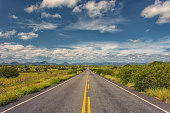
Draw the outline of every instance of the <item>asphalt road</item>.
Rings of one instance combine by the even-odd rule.
[[[87,68],[87,70],[80,74],[58,85],[49,88],[37,93],[23,97],[16,102],[12,103],[0,108],[0,112],[3,113],[161,113],[170,112],[170,105],[164,103],[145,95],[131,90],[123,86],[119,85],[118,86],[114,83],[107,80],[95,74],[89,70]]]

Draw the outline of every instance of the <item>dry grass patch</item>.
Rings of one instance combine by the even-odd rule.
[[[145,92],[146,94],[152,97],[154,97],[160,100],[169,104],[170,104],[170,90],[165,88],[160,88],[158,89],[147,89]]]
[[[113,81],[120,83],[120,79],[117,77],[109,75],[105,75],[104,77]]]

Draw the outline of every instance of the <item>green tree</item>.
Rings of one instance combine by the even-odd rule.
[[[0,77],[4,77],[7,78],[11,77],[15,77],[19,76],[19,73],[16,68],[12,67],[3,67],[1,68],[0,69]]]
[[[30,70],[30,67],[28,67],[25,69],[26,71]]]
[[[21,66],[20,71],[24,71],[24,68],[22,67]]]
[[[44,72],[47,72],[48,69],[47,68],[43,68]]]
[[[36,67],[35,70],[36,71],[38,72],[42,69],[40,67]]]

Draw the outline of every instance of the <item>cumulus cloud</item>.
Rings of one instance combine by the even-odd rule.
[[[2,43],[4,44],[0,44],[1,51],[0,52],[1,56],[0,54],[0,58],[3,62],[5,60],[3,59],[10,60],[17,60],[19,59],[26,60],[30,59],[28,60],[33,60],[39,56],[46,57],[47,54],[49,53],[47,49],[43,48],[37,48],[31,45],[24,46],[19,44],[11,43]]]
[[[161,40],[158,40],[157,42],[149,41],[145,41],[143,42],[141,41],[137,43],[127,42],[117,43],[119,42],[96,42],[80,43],[75,45],[68,45],[64,47],[66,48],[61,48],[61,47],[49,49],[45,48],[38,48],[34,46],[30,45],[24,46],[20,44],[10,43],[4,43],[0,44],[1,51],[0,52],[0,61],[9,60],[10,57],[12,61],[16,61],[17,59],[21,59],[24,61],[28,60],[32,61],[39,60],[45,60],[40,58],[48,58],[48,61],[54,62],[55,61],[63,61],[65,60],[75,62],[79,61],[86,62],[138,62],[149,62],[157,60],[163,61],[161,60],[168,61],[170,58],[170,52],[166,50],[170,47],[169,39],[165,39]]]
[[[74,8],[72,12],[77,13],[78,12],[82,12],[82,5],[81,5],[74,7]]]
[[[84,6],[84,8],[88,11],[88,15],[92,18],[99,16],[102,16],[102,14],[109,11],[110,10],[112,10],[113,12],[115,5],[115,0],[110,0],[112,1],[101,1],[97,3],[94,1],[88,1]]]
[[[15,15],[10,15],[9,17],[14,19],[18,19],[19,18]]]
[[[13,30],[4,32],[0,32],[0,37],[8,38],[9,37],[13,35],[15,35],[16,31],[17,32],[14,28]]]
[[[27,40],[34,38],[37,38],[38,36],[38,34],[36,34],[33,32],[26,33],[22,32],[17,34],[19,35],[17,36],[20,36],[20,39]]]
[[[28,7],[23,9],[27,12],[30,13],[34,11],[39,9],[38,5],[31,5]]]
[[[79,0],[43,0],[41,4],[41,7],[44,8],[46,7],[49,8],[59,7],[66,6],[70,8],[76,5]]]
[[[48,17],[57,18],[61,18],[61,15],[57,13],[53,15],[49,13],[43,12],[41,14],[42,19],[43,18],[50,18]]]
[[[45,8],[49,8],[62,7],[64,6],[70,8],[74,7],[80,0],[44,0],[39,4],[41,5],[31,5],[23,10],[27,11],[26,12],[30,13],[36,10]]]
[[[93,18],[102,16],[103,14],[109,11],[114,11],[115,5],[116,0],[112,0],[110,1],[103,1],[97,2],[93,1],[89,1],[85,4],[77,6],[73,9],[73,12],[80,12],[84,9],[85,10],[87,10],[89,17]]]
[[[116,18],[118,19],[99,19],[87,20],[81,19],[76,23],[71,23],[68,27],[67,25],[67,29],[74,30],[72,29],[79,30],[90,30],[95,31],[93,30],[100,31],[101,33],[108,32],[116,32],[121,31],[121,30],[117,28],[117,24],[122,24],[126,21],[125,20],[121,18]]]
[[[163,2],[159,0],[155,0],[155,3],[154,4],[147,7],[142,11],[141,16],[145,17],[146,18],[152,18],[156,16],[158,16],[158,19],[156,23],[159,24],[170,23],[170,0],[168,0],[164,2]]]

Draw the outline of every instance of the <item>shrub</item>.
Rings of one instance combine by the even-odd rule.
[[[70,74],[77,73],[77,71],[70,71],[66,74]]]
[[[36,71],[38,72],[42,69],[40,67],[36,67],[35,70]]]
[[[0,77],[4,77],[7,78],[11,77],[15,77],[19,76],[19,73],[17,69],[13,67],[3,67],[1,68],[0,69]]]
[[[162,65],[166,66],[167,64],[165,62],[159,61],[155,61],[150,63],[149,62],[148,66],[155,66]]]
[[[140,91],[144,91],[145,89],[152,88],[152,89],[159,88],[167,88],[169,86],[170,82],[170,65],[165,64],[167,63],[161,62],[156,61],[147,65],[137,65],[125,66],[121,68],[119,75],[120,79],[124,85],[125,84],[130,83],[134,83],[134,87],[138,90]]]
[[[43,68],[44,72],[47,72],[48,69],[47,68]]]
[[[120,78],[123,84],[127,84],[128,83],[131,76],[132,70],[131,69],[127,67],[123,67],[121,70],[120,74]]]
[[[25,70],[27,71],[31,69],[29,68],[28,66]]]

